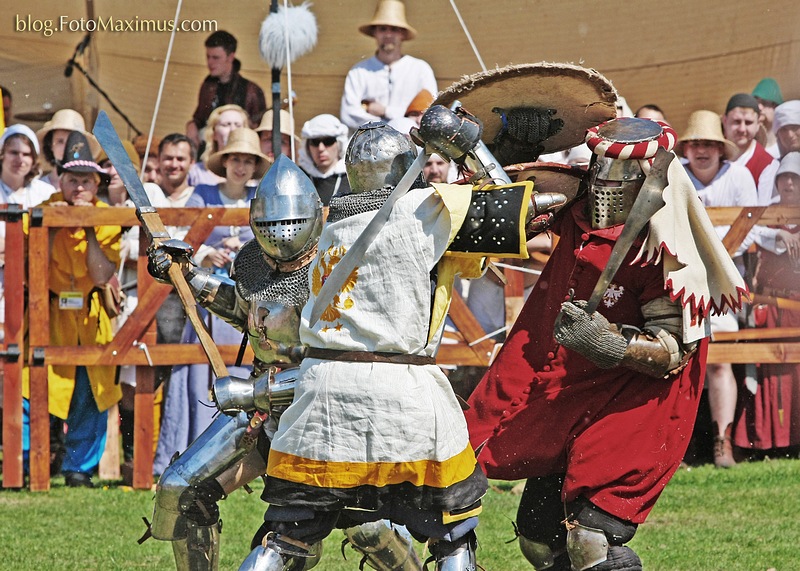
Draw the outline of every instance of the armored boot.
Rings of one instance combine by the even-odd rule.
[[[714,442],[714,463],[717,468],[729,468],[736,464],[733,454],[732,439],[731,440],[732,428],[732,423],[728,424],[723,433],[719,429],[719,424],[716,422],[713,423],[715,433]]]
[[[261,544],[252,550],[240,567],[238,571],[306,571],[314,567],[320,560],[322,549],[322,543],[320,542],[310,545],[280,534],[268,533],[264,538]]]
[[[219,563],[219,538],[221,523],[216,523],[209,526],[202,526],[188,519],[186,525],[187,534],[186,538],[178,540],[172,542],[177,571],[217,571]]]
[[[471,531],[463,537],[453,542],[441,540],[431,544],[429,548],[432,556],[424,563],[427,570],[427,565],[431,560],[435,561],[435,571],[476,571],[476,557],[475,553],[477,542],[474,531]]]
[[[415,551],[411,539],[400,534],[398,530],[385,520],[381,520],[344,529],[346,538],[345,543],[350,543],[354,549],[363,555],[361,569],[365,564],[379,571],[418,571],[422,570],[422,564]]]

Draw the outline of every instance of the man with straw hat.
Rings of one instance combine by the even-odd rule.
[[[296,148],[299,143],[299,139],[295,134],[295,125],[293,116],[286,110],[280,109],[281,154],[285,155],[294,161],[296,153]],[[275,161],[275,154],[273,148],[272,134],[273,130],[273,110],[269,109],[264,115],[259,125],[255,130],[259,135],[261,151],[269,158],[270,162]]]
[[[99,153],[100,147],[93,135],[86,131],[84,117],[74,109],[59,109],[53,116],[37,133],[44,160],[42,166],[44,171],[49,173],[41,177],[47,182],[54,186],[58,191],[60,187],[60,177],[57,171],[59,158],[63,155],[67,139],[72,131],[81,132],[87,140],[92,157]]]
[[[740,206],[752,206],[758,204],[757,191],[752,175],[746,167],[729,161],[738,153],[736,146],[722,135],[719,115],[709,110],[699,110],[691,114],[686,132],[677,142],[676,153],[686,159],[684,167],[705,207]],[[734,465],[731,437],[737,398],[737,382],[730,363],[709,363],[706,372],[710,410],[714,433],[714,462],[717,467],[729,467]],[[733,315],[729,314],[711,317],[711,333],[719,331],[739,331],[738,321]],[[740,250],[733,259],[740,273],[744,274],[744,265]],[[730,226],[717,226],[716,231],[721,239],[728,231]],[[750,241],[749,235],[744,244]]]
[[[375,38],[377,46],[376,55],[360,62],[351,68],[346,77],[340,112],[342,122],[354,130],[364,123],[380,120],[387,121],[404,116],[410,103],[423,89],[433,94],[439,93],[432,68],[424,61],[402,53],[402,41],[415,39],[417,31],[406,22],[404,3],[398,0],[380,0],[371,21],[359,27],[361,33]]]

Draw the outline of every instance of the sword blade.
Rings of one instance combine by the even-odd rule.
[[[114,166],[128,193],[129,197],[138,209],[151,206],[143,185],[133,164],[125,149],[106,112],[101,110],[98,115],[93,132],[98,141],[105,151],[109,159]]]
[[[654,214],[664,206],[663,191],[667,182],[667,172],[674,155],[663,148],[659,148],[652,165],[651,169],[636,198],[624,225],[623,230],[616,242],[606,265],[590,297],[585,311],[590,314],[595,312],[608,287],[638,235]]]
[[[363,257],[369,246],[388,220],[394,205],[410,188],[414,181],[421,172],[428,156],[425,152],[421,152],[398,183],[386,201],[376,213],[359,236],[332,270],[316,297],[312,309],[309,320],[309,326],[313,326],[341,288],[350,274]]]
[[[163,224],[157,211],[151,204],[134,166],[111,122],[106,113],[100,110],[93,132],[117,171],[132,201],[136,205],[137,216],[141,222],[143,228],[153,242],[157,244],[170,238],[169,234]],[[178,264],[172,264],[169,269],[169,277],[185,309],[186,313],[196,332],[216,377],[224,377],[228,375],[227,369],[217,346],[210,335],[198,313],[196,301]]]

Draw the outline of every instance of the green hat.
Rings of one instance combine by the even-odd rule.
[[[772,78],[763,78],[757,85],[752,92],[753,96],[766,101],[770,101],[778,105],[782,104],[784,101],[780,88],[776,80]]]

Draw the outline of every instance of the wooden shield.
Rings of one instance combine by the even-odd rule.
[[[484,128],[482,138],[485,143],[491,144],[502,126],[500,116],[492,111],[496,107],[505,109],[522,108],[542,108],[555,110],[554,119],[561,118],[564,122],[563,129],[543,141],[543,153],[557,152],[583,143],[586,130],[615,117],[617,93],[612,84],[595,70],[569,64],[543,63],[514,65],[464,77],[439,94],[434,103],[449,107],[457,99],[464,108],[482,121]]]

